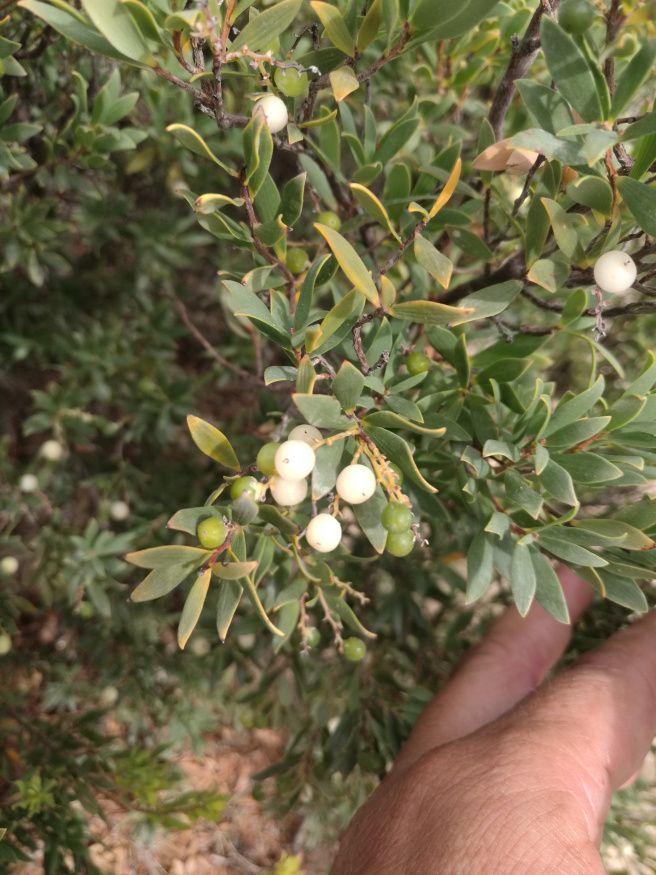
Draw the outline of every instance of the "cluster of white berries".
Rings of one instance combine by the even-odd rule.
[[[305,424],[296,427],[290,432],[288,439],[277,448],[274,458],[275,473],[269,483],[269,490],[277,505],[292,507],[305,500],[308,490],[307,478],[314,469],[316,461],[315,448],[324,440],[321,432],[313,425]],[[340,499],[352,505],[364,503],[372,497],[376,489],[377,482],[373,471],[366,465],[356,463],[346,466],[340,473],[336,482],[336,491]],[[330,552],[338,546],[342,537],[341,523],[333,515],[324,512],[313,517],[306,530],[306,539],[309,545],[319,552]]]
[[[604,292],[617,294],[627,291],[634,284],[637,274],[637,267],[632,257],[627,253],[620,250],[614,250],[603,253],[597,260],[594,266],[594,278],[597,285]]]

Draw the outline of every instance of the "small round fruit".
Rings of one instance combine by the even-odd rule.
[[[415,542],[413,532],[409,530],[398,532],[389,532],[386,543],[386,551],[396,557],[404,557],[412,552]]]
[[[381,522],[383,526],[388,532],[399,533],[404,532],[409,530],[412,524],[413,517],[412,512],[407,506],[399,502],[390,502],[384,509],[381,516]]]
[[[306,480],[287,480],[277,476],[273,476],[271,480],[269,486],[272,498],[279,506],[288,507],[296,506],[306,498],[308,490],[308,484]]]
[[[276,86],[283,95],[293,98],[305,95],[308,89],[309,83],[307,73],[292,67],[277,68],[273,78]]]
[[[637,268],[635,262],[629,254],[620,250],[611,250],[601,255],[597,260],[594,266],[594,278],[596,283],[601,290],[610,293],[620,293],[629,289],[633,284],[637,275]]]
[[[4,656],[10,652],[12,648],[12,639],[8,634],[3,632],[4,633],[0,633],[0,656]]]
[[[119,692],[115,686],[109,686],[102,689],[99,697],[101,706],[109,708],[115,704],[119,697]]]
[[[130,507],[125,501],[117,500],[112,503],[110,507],[110,517],[117,522],[125,521],[130,516]]]
[[[41,447],[39,452],[42,457],[48,461],[57,462],[61,460],[64,454],[64,448],[57,440],[47,440]]]
[[[430,366],[431,362],[430,358],[424,353],[417,351],[413,351],[406,357],[405,362],[408,372],[412,375],[418,375],[427,372]]]
[[[269,130],[272,134],[278,133],[285,128],[288,122],[288,112],[285,104],[278,96],[269,94],[257,100],[253,109],[252,115],[254,118],[262,116]]]
[[[390,463],[389,468],[393,471],[396,476],[397,481],[398,485],[403,485],[405,475],[399,466],[394,463]]]
[[[342,529],[340,523],[332,515],[325,513],[321,513],[312,519],[309,524],[306,531],[306,539],[309,545],[320,553],[328,553],[333,551],[340,544],[342,536]]]
[[[315,452],[309,444],[301,440],[294,439],[283,442],[276,452],[274,461],[277,474],[283,479],[292,480],[302,480],[311,473],[315,465]]]
[[[317,218],[317,222],[324,225],[333,230],[338,231],[340,230],[342,225],[340,217],[334,211],[322,211]]]
[[[251,476],[241,476],[232,482],[230,489],[230,496],[234,501],[246,493],[251,499],[256,499],[260,490],[260,485],[256,478]]]
[[[289,434],[288,440],[297,440],[305,442],[314,448],[317,444],[323,440],[323,434],[315,427],[308,424],[303,424],[295,427]]]
[[[587,0],[565,0],[561,4],[558,17],[558,22],[564,30],[573,35],[578,35],[582,34],[592,25],[595,15],[594,9]]]
[[[19,567],[19,563],[15,556],[4,556],[0,562],[0,572],[5,575],[9,576],[15,574]]]
[[[39,483],[37,477],[33,474],[29,473],[22,476],[19,481],[19,488],[24,493],[31,493],[36,491],[39,487]]]
[[[365,502],[373,496],[376,488],[376,478],[372,470],[364,465],[358,464],[353,464],[344,468],[337,477],[336,490],[341,499],[349,503],[357,505]]]
[[[315,648],[320,644],[321,640],[321,635],[319,631],[316,627],[308,627],[305,641],[310,648]]]
[[[95,610],[92,604],[88,601],[84,601],[80,603],[78,609],[78,613],[81,618],[85,619],[89,619],[95,616]]]
[[[343,650],[344,655],[347,660],[353,662],[357,662],[362,661],[366,655],[367,649],[365,644],[361,639],[354,637],[350,637],[344,641]]]
[[[286,265],[293,274],[300,274],[305,270],[308,264],[309,260],[307,252],[305,250],[297,248],[291,248],[287,251],[286,260]]]
[[[209,517],[199,522],[197,529],[197,535],[199,542],[204,549],[216,549],[224,543],[227,534],[225,525],[223,521],[216,517]]]
[[[280,442],[270,442],[263,445],[258,452],[256,459],[256,466],[261,473],[271,477],[275,473],[275,455],[280,445]]]

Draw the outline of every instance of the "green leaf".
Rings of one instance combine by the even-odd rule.
[[[225,564],[216,564],[211,571],[220,579],[229,581],[242,579],[253,573],[257,569],[258,561],[242,561],[238,562],[232,562]]]
[[[637,583],[633,580],[623,578],[602,570],[599,574],[603,582],[605,590],[605,594],[608,599],[629,609],[641,613],[646,612],[649,608],[647,600],[644,594]]]
[[[541,530],[539,534],[539,545],[558,558],[566,562],[585,567],[602,567],[608,564],[603,558],[574,542],[565,527],[559,526]]]
[[[433,244],[421,235],[416,235],[414,241],[413,249],[415,257],[420,265],[444,288],[448,288],[451,278],[453,267],[451,260],[437,249]]]
[[[617,85],[612,101],[610,114],[612,118],[617,118],[638,91],[643,83],[653,70],[654,63],[656,59],[656,40],[647,39],[623,70],[617,81]]]
[[[273,142],[271,134],[261,114],[252,118],[244,129],[242,137],[244,157],[246,165],[245,181],[247,182],[251,198],[255,198],[265,181],[267,177],[273,153]]]
[[[321,22],[328,38],[333,44],[337,48],[351,58],[355,53],[355,42],[344,19],[341,14],[338,8],[332,4],[318,0],[311,0],[310,4],[313,10]]]
[[[184,508],[179,510],[168,520],[167,527],[171,529],[184,532],[195,536],[198,524],[202,520],[209,517],[214,517],[218,519],[223,519],[224,513],[221,509],[206,505],[201,507]]]
[[[566,212],[556,201],[543,197],[541,201],[548,215],[558,247],[569,260],[576,260],[582,253],[580,234],[585,221],[581,215]]]
[[[205,602],[211,579],[211,570],[209,569],[197,577],[185,601],[178,625],[177,638],[179,648],[184,649],[200,617]]]
[[[194,567],[189,565],[173,565],[152,570],[142,582],[131,592],[130,599],[135,602],[142,602],[156,599],[168,594],[193,572]]]
[[[300,612],[300,604],[297,599],[296,601],[290,601],[281,606],[277,616],[277,620],[278,626],[283,635],[274,639],[273,648],[274,652],[278,652],[290,638],[296,627]]]
[[[584,531],[599,535],[603,538],[608,538],[621,541],[620,547],[629,550],[651,550],[654,546],[654,541],[635,527],[621,520],[605,519],[586,519],[582,520],[573,520],[572,525]]]
[[[591,485],[610,481],[622,477],[622,470],[617,466],[598,454],[587,452],[578,452],[570,454],[554,455],[554,459],[569,472],[573,479],[577,482]]]
[[[511,280],[484,288],[460,300],[460,307],[468,311],[452,320],[451,324],[455,326],[479,319],[486,318],[497,315],[504,311],[518,295],[523,287],[523,283],[517,280]]]
[[[584,442],[588,440],[601,432],[610,421],[612,417],[605,416],[601,417],[592,417],[578,421],[556,431],[551,432],[547,438],[547,446],[552,447],[569,448]]]
[[[217,604],[217,613],[216,618],[217,630],[220,641],[224,643],[226,639],[229,629],[240,601],[243,594],[243,587],[238,581],[232,580],[226,580],[221,583]]]
[[[514,601],[521,616],[526,616],[536,594],[537,580],[532,558],[532,553],[527,545],[517,542],[514,547],[511,560],[510,581]]]
[[[293,227],[300,218],[303,209],[305,185],[308,174],[304,171],[286,182],[282,190],[281,209],[283,221],[288,227]]]
[[[278,508],[274,505],[260,504],[258,510],[259,517],[264,522],[277,528],[286,538],[290,538],[294,535],[298,533],[298,526],[291,520],[282,514]]]
[[[411,20],[414,29],[421,31],[426,31],[426,36],[432,40],[454,38],[473,30],[483,19],[489,16],[497,4],[497,0],[464,0],[459,4],[452,2],[439,4],[432,0],[421,0],[416,6]]]
[[[144,37],[166,46],[164,37],[159,27],[155,18],[150,10],[141,0],[120,0],[121,4],[127,8],[131,15],[138,29]]]
[[[504,474],[504,484],[508,501],[524,510],[533,518],[537,519],[541,511],[544,502],[542,496],[530,487],[524,478],[517,472],[511,469]]]
[[[623,143],[656,134],[656,113],[652,107],[652,111],[624,129],[622,136]]]
[[[392,429],[406,429],[414,432],[418,434],[429,435],[435,437],[443,435],[448,430],[444,427],[430,427],[409,419],[406,417],[389,410],[380,410],[367,415],[363,421],[369,425],[380,426]],[[391,401],[392,396],[390,396],[387,401]]]
[[[83,8],[93,23],[114,48],[128,58],[137,61],[143,60],[149,53],[148,47],[141,33],[136,26],[128,10],[117,0],[82,0]]]
[[[338,232],[317,222],[313,227],[323,236],[342,270],[354,287],[370,301],[376,307],[380,306],[380,300],[378,292],[371,276],[365,265],[351,244]]]
[[[364,186],[357,183],[350,183],[349,186],[358,202],[368,215],[377,222],[400,243],[401,239],[398,233],[393,226],[389,215],[383,204],[376,195]]]
[[[573,481],[568,471],[555,462],[551,459],[538,478],[546,491],[552,496],[563,503],[572,506],[578,506],[579,502],[574,487]]]
[[[536,579],[536,601],[559,622],[566,624],[571,623],[568,607],[560,581],[548,559],[538,550],[530,549],[531,559]]]
[[[431,325],[460,324],[456,321],[471,312],[471,308],[456,307],[442,303],[424,300],[415,300],[394,304],[389,310],[389,315],[420,324]]]
[[[261,50],[288,28],[297,16],[302,6],[302,0],[279,0],[273,6],[261,12],[247,23],[231,43],[230,50],[235,51],[247,47],[251,50],[256,52]]]
[[[119,60],[125,60],[125,55],[116,50],[112,44],[96,31],[89,27],[78,17],[61,10],[39,0],[19,0],[19,6],[33,13],[43,20],[59,33],[74,42],[84,46],[94,52]]]
[[[383,554],[387,537],[387,530],[382,526],[381,519],[382,513],[387,504],[387,499],[382,489],[378,486],[372,497],[366,502],[353,506],[353,511],[362,531],[377,553]]]
[[[165,131],[173,134],[176,139],[186,148],[193,153],[208,159],[216,164],[230,175],[235,177],[239,174],[223,162],[213,153],[203,138],[191,128],[187,125],[175,123],[168,126]]]
[[[245,286],[240,283],[224,279],[223,285],[226,290],[226,303],[228,307],[235,315],[246,317],[257,327],[259,331],[279,345],[286,349],[291,348],[291,338],[262,300]]]
[[[173,565],[186,564],[190,567],[196,567],[211,556],[212,551],[196,547],[180,545],[170,545],[151,548],[129,553],[125,557],[126,561],[138,567],[149,569],[154,569]]]
[[[656,236],[656,189],[631,177],[621,176],[616,181],[623,200],[641,228],[652,236]]]
[[[559,403],[545,431],[547,436],[558,430],[579,420],[593,408],[603,395],[605,384],[604,378],[600,375],[588,389],[581,393]]]
[[[408,479],[427,492],[434,493],[439,491],[425,479],[419,470],[414,459],[410,445],[399,436],[384,428],[367,426],[366,430],[386,458],[390,461],[399,466]]]
[[[492,542],[480,531],[473,539],[467,554],[467,578],[466,601],[469,604],[479,599],[488,589],[492,582],[494,575],[494,553]]]
[[[306,325],[312,308],[316,283],[319,278],[323,268],[331,261],[331,256],[326,254],[317,258],[312,264],[304,277],[299,296],[294,317],[294,327],[297,332]]]
[[[356,407],[360,398],[365,382],[365,378],[363,374],[348,361],[344,361],[332,383],[332,390],[345,411],[351,411]]]
[[[517,88],[527,108],[541,129],[555,135],[558,131],[572,124],[574,120],[568,104],[558,92],[547,86],[529,79],[518,79],[516,83]]]
[[[377,36],[381,24],[382,16],[382,0],[373,0],[359,28],[356,41],[358,52],[362,53]]]
[[[187,424],[193,441],[202,452],[228,469],[237,471],[241,470],[241,465],[229,441],[221,431],[208,422],[194,415],[188,415]]]
[[[556,254],[556,256],[551,258],[539,259],[532,264],[527,272],[527,279],[533,283],[552,293],[554,293],[563,286],[569,275],[570,270],[569,266],[561,255]]]
[[[306,422],[318,428],[335,429],[342,429],[349,428],[352,424],[351,420],[344,416],[340,404],[336,398],[325,395],[302,394],[296,393],[292,397],[295,404]]]
[[[550,16],[542,16],[540,35],[541,44],[550,73],[559,91],[585,121],[596,121],[602,118],[602,109],[594,78],[584,54],[573,39]]]
[[[567,186],[566,193],[575,203],[587,206],[605,215],[610,215],[613,201],[612,189],[607,181],[599,177],[587,176],[578,179]]]
[[[318,501],[334,489],[336,483],[338,471],[344,451],[344,441],[340,440],[330,445],[326,444],[316,449],[316,460],[311,479],[311,495],[313,501]]]

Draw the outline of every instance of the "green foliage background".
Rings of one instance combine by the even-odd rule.
[[[535,596],[562,620],[566,614],[549,564],[556,557],[574,566],[612,600],[598,603],[573,644],[576,653],[610,632],[652,592],[656,413],[653,298],[656,117],[653,111],[654,4],[626,2],[617,23],[601,3],[590,32],[575,42],[549,19],[532,35],[532,3],[463,3],[459,14],[437,12],[433,2],[245,3],[106,2],[50,3],[0,3],[0,204],[0,393],[0,554],[19,559],[19,571],[2,579],[0,623],[12,646],[1,658],[5,710],[0,722],[2,862],[20,860],[42,839],[50,872],[91,871],[77,799],[92,809],[94,792],[110,791],[149,821],[173,828],[220,811],[222,799],[179,794],[164,743],[180,745],[217,721],[285,727],[290,735],[285,757],[273,770],[276,808],[304,811],[308,841],[319,841],[341,825],[385,770],[426,700],[496,608],[513,597],[524,612]],[[352,425],[352,409],[374,445],[407,473],[405,487],[429,544],[401,561],[384,554],[377,517],[348,527],[348,547],[324,567],[296,536],[310,515],[304,510],[283,522],[257,515],[245,527],[248,558],[271,552],[257,589],[263,612],[286,628],[281,646],[251,607],[239,608],[225,644],[217,641],[215,612],[208,604],[184,654],[176,651],[175,629],[188,588],[143,606],[126,601],[136,577],[121,559],[129,551],[185,541],[165,528],[176,509],[202,506],[227,471],[198,453],[183,425],[189,412],[217,424],[248,470],[263,440],[305,417],[330,434]],[[320,603],[309,603],[322,645],[304,654],[297,593],[285,587],[306,567],[306,588],[328,593],[330,621],[377,634],[358,668],[346,663]],[[293,123],[273,140],[263,126],[249,122],[253,96],[270,87],[276,61],[309,67],[310,94],[286,100]],[[595,313],[591,266],[602,251],[620,246],[632,252],[640,270],[638,290]],[[226,5],[245,37],[228,31],[232,50],[272,54],[223,60],[222,93],[211,71]],[[296,278],[284,267],[288,248],[304,248],[315,268]],[[412,347],[430,353],[429,373],[409,377],[403,359]],[[339,238],[312,228],[321,210],[340,214]],[[127,729],[121,739],[104,734],[101,716],[109,707]],[[49,463],[38,451],[47,438],[66,448],[63,460]],[[127,521],[111,517],[116,500],[130,505]],[[527,159],[528,185],[507,167]],[[25,473],[39,478],[36,491],[20,489]],[[491,145],[493,166],[473,160]],[[327,493],[333,489],[328,466],[319,468]],[[492,146],[503,136],[514,138],[504,151]],[[278,548],[291,538],[298,556]],[[607,335],[594,335],[603,316]]]

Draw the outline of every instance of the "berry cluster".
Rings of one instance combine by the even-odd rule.
[[[340,519],[340,502],[353,506],[365,503],[372,498],[380,482],[391,497],[382,514],[381,523],[388,533],[385,547],[391,555],[402,557],[409,554],[414,547],[413,516],[409,501],[400,490],[403,476],[400,470],[381,456],[372,461],[378,472],[378,476],[371,467],[356,460],[363,454],[361,448],[351,463],[345,466],[337,475],[335,489],[336,497],[327,510],[315,514],[309,522],[305,531],[305,540],[312,549],[321,553],[329,553],[336,549],[342,541],[343,531]],[[256,456],[256,469],[267,479],[261,480],[251,475],[241,475],[230,483],[229,494],[234,502],[245,496],[256,502],[263,501],[268,493],[277,505],[284,508],[294,508],[306,499],[309,491],[308,479],[316,465],[316,449],[325,443],[322,433],[313,425],[301,424],[292,429],[285,441],[265,443]],[[223,545],[229,534],[229,524],[214,515],[201,521],[196,529],[199,542],[205,549],[217,549]],[[348,435],[336,436],[342,440]]]

